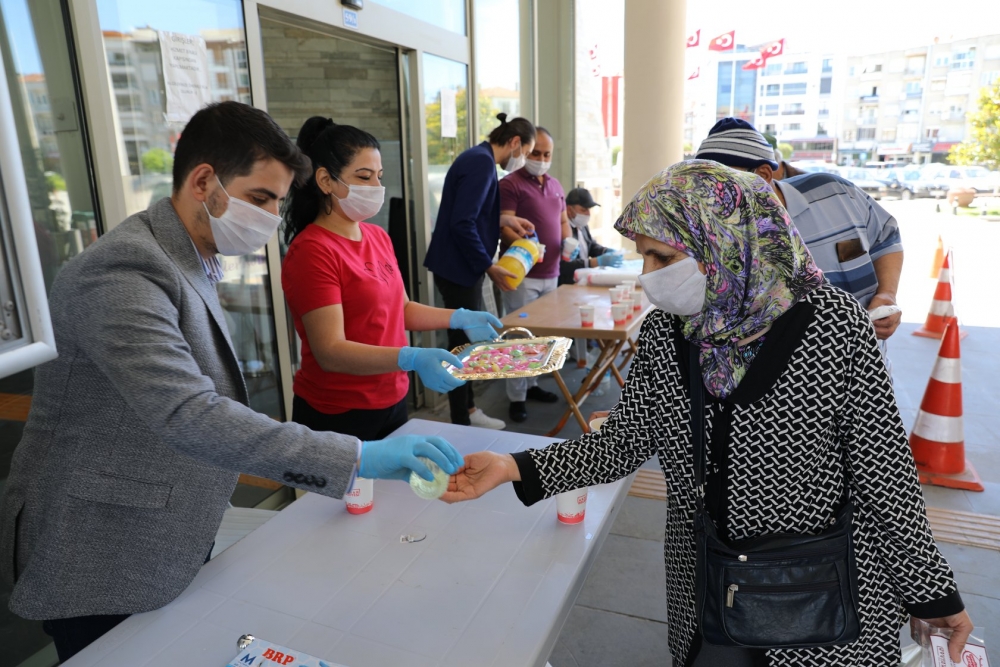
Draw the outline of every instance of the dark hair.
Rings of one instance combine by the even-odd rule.
[[[545,128],[541,126],[536,126],[536,135],[544,133],[554,142],[554,138],[550,131]]]
[[[495,117],[500,121],[500,125],[492,130],[488,137],[489,141],[493,144],[502,146],[508,143],[512,138],[517,137],[521,139],[522,144],[526,144],[530,142],[534,142],[536,137],[536,129],[534,125],[526,119],[521,117],[517,117],[509,121],[507,119],[507,114],[501,112]]]
[[[208,105],[194,114],[183,130],[175,150],[173,168],[173,191],[178,192],[189,175],[198,165],[207,163],[212,166],[224,187],[232,178],[249,175],[257,161],[275,159],[294,171],[296,183],[304,180],[312,172],[309,160],[295,145],[289,137],[267,113],[249,105],[233,101],[227,101]]]
[[[331,195],[326,195],[320,190],[315,177],[315,171],[323,166],[333,177],[338,177],[360,151],[367,148],[379,150],[381,145],[372,134],[353,126],[336,124],[329,118],[314,116],[305,121],[297,137],[297,145],[313,162],[313,171],[304,182],[293,187],[284,210],[285,226],[284,232],[286,243],[290,243],[295,236],[319,217],[321,209],[328,214],[332,209]]]

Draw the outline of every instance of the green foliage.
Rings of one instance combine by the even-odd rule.
[[[980,165],[992,170],[1000,169],[1000,80],[993,85],[982,89],[976,110],[968,114],[969,124],[969,134],[963,142],[952,147],[949,156],[949,163],[960,165]]]
[[[788,160],[792,155],[794,151],[794,148],[790,143],[781,142],[776,146],[782,155],[784,160]]]
[[[171,173],[173,165],[173,156],[166,150],[162,148],[152,148],[141,155],[141,162],[144,172],[149,173]]]
[[[449,164],[468,146],[468,134],[469,130],[468,115],[467,92],[465,88],[459,88],[456,95],[457,138],[441,138],[441,107],[440,96],[433,102],[425,105],[428,152],[428,165],[442,165]],[[483,122],[489,119],[491,107],[489,100],[480,98],[478,108],[480,127],[484,127]]]
[[[67,187],[65,180],[59,173],[50,171],[45,173],[45,179],[48,192],[65,191]]]

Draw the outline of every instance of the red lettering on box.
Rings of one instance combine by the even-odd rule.
[[[273,649],[268,649],[262,654],[264,658],[273,660],[274,656],[275,653]]]

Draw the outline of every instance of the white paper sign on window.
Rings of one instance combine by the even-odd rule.
[[[158,30],[166,95],[166,120],[170,122],[185,123],[201,108],[211,102],[211,93],[209,79],[208,57],[205,39],[199,36]]]
[[[453,138],[457,137],[457,117],[456,90],[449,88],[441,88],[441,138]]]

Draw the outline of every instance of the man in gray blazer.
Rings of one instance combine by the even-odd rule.
[[[300,488],[340,499],[355,476],[406,479],[412,470],[431,475],[416,456],[429,457],[449,473],[457,470],[462,458],[443,439],[412,436],[362,443],[353,437],[312,431],[296,423],[280,423],[252,410],[213,284],[223,275],[216,252],[238,256],[261,248],[277,229],[279,205],[294,181],[312,174],[309,162],[268,115],[247,105],[229,102],[207,107],[193,117],[180,138],[175,155],[173,194],[121,223],[62,269],[51,290],[50,304],[59,358],[37,368],[33,404],[0,505],[0,573],[13,587],[9,608],[23,618],[43,620],[63,662],[130,614],[157,609],[185,590],[206,559],[240,471]]]

